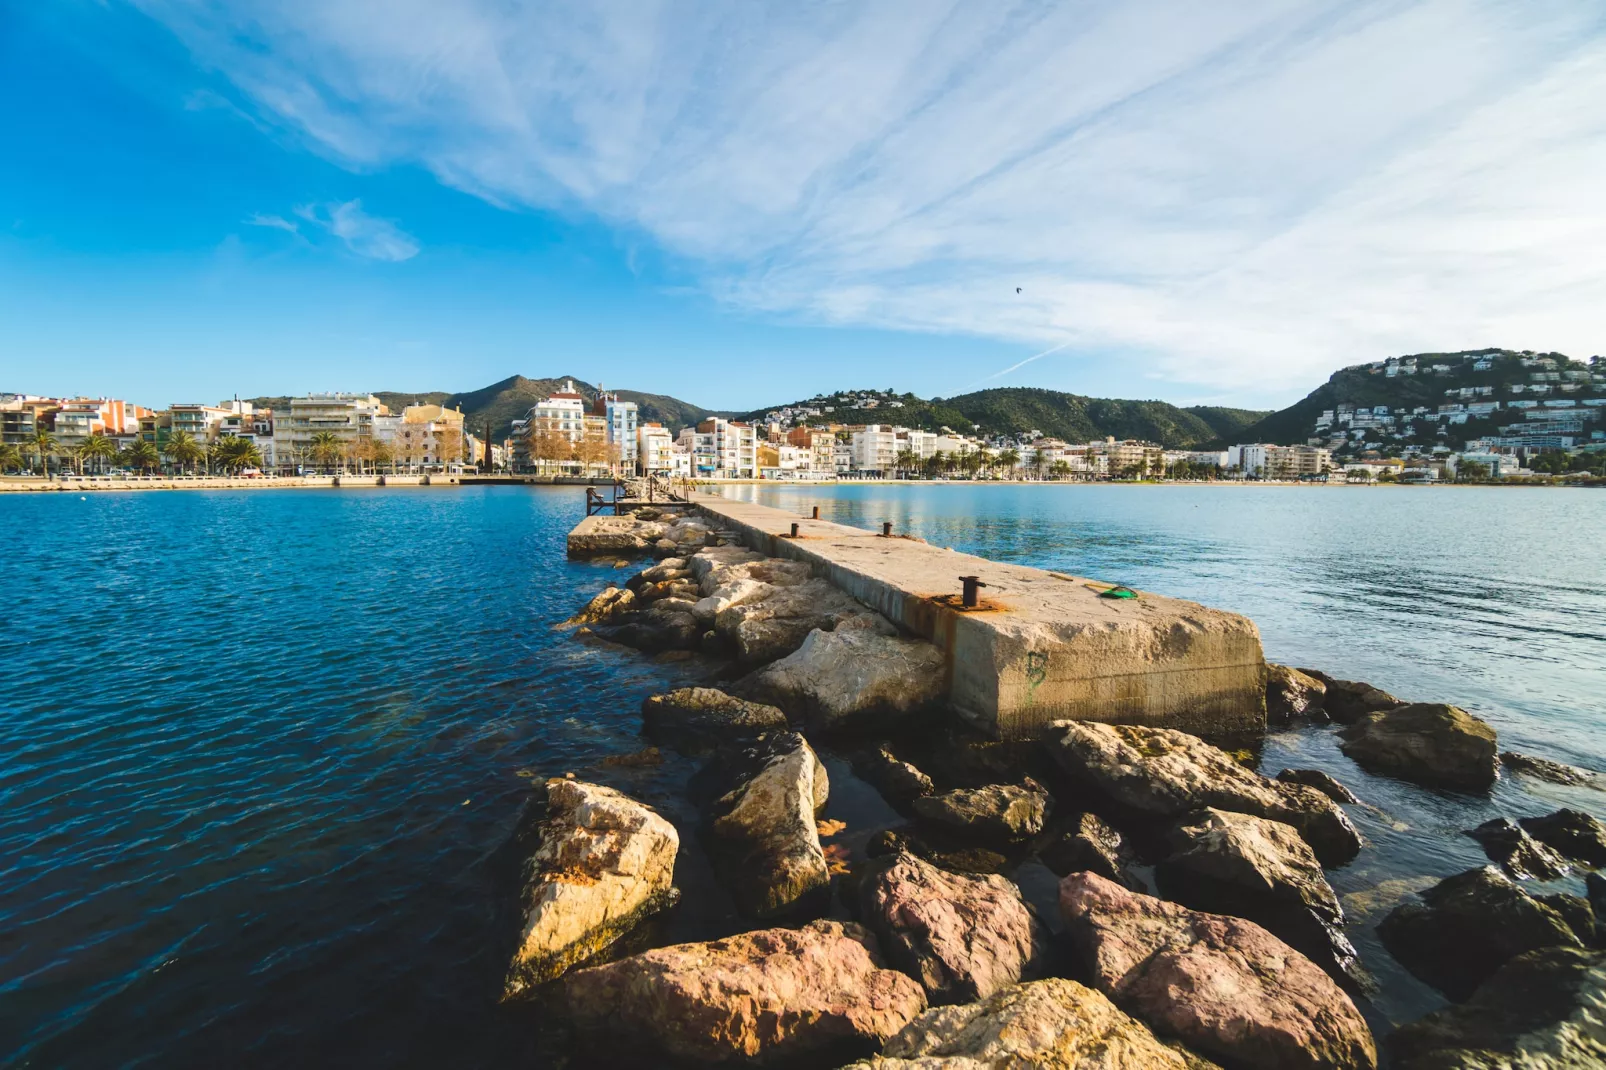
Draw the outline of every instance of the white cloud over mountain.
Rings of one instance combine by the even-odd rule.
[[[1606,242],[1606,8],[1576,1],[1396,0],[966,4],[571,3],[138,0],[182,39],[202,64],[224,72],[254,108],[353,170],[416,161],[448,183],[497,203],[588,213],[651,238],[684,261],[720,300],[780,317],[988,336],[1141,362],[1162,379],[1230,388],[1303,384],[1335,365],[1418,349],[1496,344],[1558,348],[1583,356],[1601,349],[1606,277],[1596,262]]]

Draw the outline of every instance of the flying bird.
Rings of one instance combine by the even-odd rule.
[[[1017,286],[1016,290],[1016,294],[1021,294],[1022,292],[1022,288]]]

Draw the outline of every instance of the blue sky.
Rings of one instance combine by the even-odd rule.
[[[1036,385],[1100,395],[1271,407],[1299,398],[1337,366],[1402,352],[1498,345],[1590,354],[1604,350],[1606,214],[1606,10],[1593,3],[1255,0],[1227,6],[1148,0],[1119,4],[591,4],[330,0],[58,0],[0,9],[0,391],[107,394],[152,404],[323,389],[470,390],[507,376],[570,374],[723,407],[746,408],[851,385],[948,395],[987,385]]]

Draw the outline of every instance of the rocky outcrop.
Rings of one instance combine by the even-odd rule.
[[[1082,812],[1038,851],[1038,856],[1045,866],[1060,877],[1076,871],[1089,871],[1138,891],[1144,891],[1144,884],[1128,868],[1137,860],[1119,832],[1095,813]]]
[[[1570,871],[1568,864],[1552,849],[1536,841],[1519,825],[1507,818],[1496,818],[1465,833],[1470,837],[1479,842],[1488,857],[1501,866],[1505,873],[1516,880],[1536,879],[1549,880],[1559,878]]]
[[[1389,1039],[1389,1051],[1398,1070],[1541,1070],[1606,1066],[1606,952],[1564,948],[1550,948],[1526,953],[1501,966],[1463,1005],[1449,1007],[1399,1029]]]
[[[1361,801],[1353,792],[1331,775],[1321,771],[1312,769],[1284,769],[1275,777],[1280,782],[1298,784],[1317,789],[1336,802],[1346,804],[1357,804]]]
[[[1271,780],[1243,767],[1227,753],[1187,733],[1176,730],[1070,721],[1056,722],[1048,746],[1053,757],[1072,777],[1096,790],[1112,804],[1133,815],[1169,822],[1206,807],[1280,820],[1297,828],[1324,865],[1341,865],[1353,859],[1360,846],[1360,835],[1334,801],[1314,788]]]
[[[1585,786],[1600,789],[1600,781],[1596,773],[1566,764],[1509,751],[1500,753],[1500,762],[1508,770],[1548,782],[1569,786]]]
[[[609,586],[592,598],[590,602],[573,616],[564,622],[564,626],[576,626],[586,624],[608,623],[637,608],[635,594],[627,588]]]
[[[800,929],[766,929],[708,942],[669,946],[572,974],[566,982],[567,1003],[576,1026],[591,1043],[658,1052],[693,1064],[794,1062],[807,1057],[817,1066],[868,1052],[905,1026],[927,1006],[921,987],[905,974],[883,968],[870,934],[858,925],[818,920]]]
[[[1600,948],[1602,944],[1602,934],[1598,926],[1594,909],[1590,901],[1584,897],[1567,893],[1554,893],[1537,896],[1537,900],[1557,912],[1577,937],[1582,945],[1588,948]]]
[[[882,796],[895,805],[905,805],[915,798],[932,794],[935,789],[931,778],[913,765],[896,757],[886,746],[882,746],[861,753],[855,758],[854,767],[859,776],[871,784]]]
[[[1489,725],[1456,706],[1418,703],[1367,714],[1341,730],[1341,751],[1370,772],[1392,776],[1429,786],[1481,791],[1491,787],[1497,776],[1496,733]]]
[[[570,967],[607,948],[647,916],[672,904],[678,896],[672,883],[679,838],[674,826],[649,808],[612,789],[576,780],[552,779],[546,784],[547,814],[541,828],[539,846],[529,863],[525,886],[523,933],[505,986],[509,996],[557,977]]]
[[[1249,815],[1209,809],[1188,817],[1169,836],[1172,853],[1158,864],[1155,874],[1164,895],[1195,909],[1253,919],[1336,976],[1354,978],[1357,968],[1357,952],[1343,932],[1344,916],[1340,903],[1309,846],[1292,826]]]
[[[1007,987],[977,1003],[927,1010],[887,1042],[880,1057],[854,1064],[852,1070],[1021,1070],[1036,1066],[1052,1070],[1208,1070],[1213,1064],[1160,1041],[1149,1029],[1122,1012],[1103,994],[1071,980],[1056,978]]]
[[[974,876],[949,873],[911,854],[899,853],[876,867],[860,884],[860,918],[876,933],[889,963],[920,982],[932,1004],[965,1003],[986,998],[1003,987],[1031,977],[1047,953],[1047,933],[1027,908],[1013,882],[999,875]]]
[[[1468,998],[1474,989],[1511,958],[1542,947],[1579,947],[1582,943],[1558,911],[1534,899],[1494,867],[1484,867],[1450,877],[1420,894],[1420,901],[1407,902],[1394,909],[1378,926],[1378,935],[1389,952],[1414,975],[1458,1001]]]
[[[1053,804],[1052,796],[1039,783],[1026,777],[1019,785],[992,785],[971,789],[957,789],[914,799],[911,804],[912,811],[923,820],[970,839],[1017,841],[1040,834]]]
[[[830,631],[840,628],[867,628],[891,634],[893,626],[826,580],[813,577],[808,564],[719,548],[698,554],[691,562],[703,596],[693,608],[700,622],[720,635],[739,663],[755,668],[786,656],[799,648],[808,634],[816,629]]]
[[[649,697],[643,701],[642,714],[645,726],[650,730],[677,731],[725,736],[770,729],[784,729],[787,725],[785,714],[777,708],[737,698],[715,688],[691,687]]]
[[[1160,1033],[1179,1038],[1192,1049],[1232,1066],[1271,1070],[1286,1068],[1373,1068],[1377,1052],[1370,1031],[1348,996],[1316,965],[1252,921],[1201,912],[1136,893],[1091,873],[1073,873],[1060,883],[1060,905],[1070,939],[1095,986],[1122,1008]]]
[[[865,855],[872,859],[886,858],[905,852],[915,855],[949,872],[973,874],[990,874],[1003,872],[1009,865],[1010,859],[997,851],[975,845],[933,844],[907,827],[895,829],[884,829],[874,834],[866,844]]]
[[[1324,684],[1323,710],[1331,720],[1346,724],[1351,723],[1370,713],[1389,709],[1405,704],[1402,700],[1368,683],[1337,679],[1314,669],[1303,669],[1298,671]]]
[[[1519,825],[1535,839],[1554,849],[1563,856],[1593,868],[1606,867],[1606,825],[1591,815],[1575,809],[1565,808],[1548,815],[1519,819]]]
[[[946,670],[942,652],[924,641],[882,635],[867,628],[839,628],[833,632],[811,631],[798,650],[742,681],[741,690],[754,699],[776,705],[795,718],[802,718],[811,730],[863,731],[880,729],[938,705],[946,695]]]
[[[739,910],[752,918],[772,918],[791,912],[814,893],[824,894],[829,885],[829,874],[815,819],[827,800],[829,788],[824,767],[800,734],[774,731],[745,746],[726,748],[713,760],[718,769],[711,775],[731,786],[710,805],[710,829],[717,843],[714,854]]]
[[[1326,718],[1322,708],[1327,686],[1320,680],[1300,670],[1267,662],[1266,705],[1268,727],[1282,726],[1298,721]]]

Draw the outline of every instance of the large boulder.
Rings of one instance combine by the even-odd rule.
[[[785,714],[778,708],[741,699],[714,688],[692,687],[647,697],[642,706],[643,721],[648,729],[690,732],[717,735],[731,735],[771,729],[784,729],[787,725]]]
[[[1539,1070],[1606,1066],[1606,952],[1566,948],[1548,948],[1528,952],[1506,963],[1478,987],[1467,1002],[1438,1011],[1393,1033],[1387,1045],[1397,1070]]]
[[[727,582],[722,583],[696,602],[693,611],[698,620],[706,626],[713,625],[720,612],[749,601],[758,600],[773,592],[774,588],[769,584],[746,575],[730,577]],[[710,583],[706,577],[699,586],[699,590],[704,590]]]
[[[1095,813],[1083,811],[1039,850],[1038,855],[1043,864],[1059,877],[1078,871],[1089,871],[1138,891],[1146,890],[1144,884],[1131,870],[1137,859],[1119,832]]]
[[[1343,932],[1344,916],[1340,903],[1309,846],[1292,826],[1245,814],[1208,809],[1186,818],[1170,835],[1171,854],[1157,865],[1156,878],[1164,895],[1195,909],[1244,917],[1256,921],[1337,976],[1354,978],[1357,970],[1357,952]]]
[[[771,732],[742,747],[724,748],[711,765],[718,767],[713,776],[731,786],[710,805],[710,828],[716,842],[714,856],[725,876],[738,909],[752,918],[772,918],[787,914],[828,889],[830,878],[815,819],[827,800],[829,788],[825,769],[801,735],[790,732]]]
[[[1361,801],[1353,792],[1331,775],[1319,770],[1311,769],[1290,769],[1282,769],[1276,777],[1277,781],[1302,785],[1315,788],[1321,791],[1336,802],[1346,804],[1356,804]]]
[[[1201,912],[1130,891],[1095,874],[1071,873],[1060,884],[1060,905],[1069,936],[1095,987],[1159,1033],[1176,1037],[1192,1048],[1229,1066],[1269,1070],[1288,1068],[1373,1068],[1376,1064],[1376,1046],[1368,1027],[1348,996],[1319,967],[1252,921]]]
[[[1479,842],[1490,859],[1500,865],[1507,875],[1517,880],[1536,878],[1540,880],[1553,880],[1567,874],[1571,869],[1564,859],[1551,848],[1533,839],[1521,826],[1507,818],[1496,818],[1486,822],[1467,832],[1468,836]]]
[[[654,1051],[694,1064],[749,1062],[795,1062],[807,1057],[817,1066],[872,1051],[926,1008],[924,993],[911,977],[882,967],[869,931],[850,923],[819,920],[801,928],[760,930],[709,942],[669,946],[569,975],[565,987],[570,1014],[581,1034],[601,1043]]]
[[[1373,712],[1389,709],[1406,704],[1401,700],[1369,683],[1338,679],[1313,669],[1300,669],[1301,673],[1324,684],[1323,710],[1331,720],[1347,724]]]
[[[879,866],[860,883],[861,919],[875,932],[890,964],[920,981],[932,1004],[973,1002],[1032,975],[1046,954],[1048,934],[1027,908],[1015,883],[999,875],[964,875],[947,872],[911,854],[899,853]]]
[[[752,698],[778,706],[816,730],[874,730],[936,706],[946,695],[946,669],[943,655],[936,647],[924,641],[886,636],[865,628],[839,628],[832,632],[812,631],[795,652],[745,679],[743,688]]]
[[[1529,835],[1552,848],[1564,856],[1593,868],[1606,866],[1606,825],[1589,814],[1575,809],[1565,808],[1548,815],[1520,819],[1519,824]]]
[[[1552,760],[1526,755],[1511,751],[1504,751],[1499,756],[1503,766],[1511,771],[1549,782],[1569,786],[1587,786],[1599,789],[1599,779],[1596,773]]]
[[[679,839],[676,829],[653,810],[610,788],[577,780],[551,779],[546,784],[547,810],[536,852],[529,862],[525,881],[523,933],[505,987],[509,996],[557,977],[572,966],[607,948],[644,918],[672,904],[678,896],[672,882]]]
[[[637,608],[635,594],[628,588],[609,586],[595,596],[579,611],[564,622],[564,626],[605,623],[613,621]]]
[[[1034,1066],[1052,1070],[1207,1070],[1215,1064],[1160,1041],[1147,1027],[1125,1014],[1099,992],[1069,979],[1053,978],[1007,987],[979,1002],[927,1010],[887,1042],[880,1057],[854,1064],[850,1070],[1025,1070]]]
[[[1285,725],[1299,720],[1325,718],[1322,709],[1326,686],[1322,681],[1300,670],[1267,662],[1266,699],[1267,722],[1269,726]]]
[[[1392,776],[1429,786],[1481,791],[1491,787],[1497,776],[1496,732],[1491,726],[1457,707],[1443,704],[1415,703],[1365,715],[1341,730],[1341,751],[1370,772]]]
[[[1068,773],[1132,815],[1169,822],[1206,807],[1280,820],[1297,828],[1324,865],[1341,865],[1353,859],[1360,849],[1360,836],[1341,809],[1328,797],[1314,788],[1271,780],[1243,767],[1224,751],[1179,730],[1061,720],[1048,743],[1052,756]]]
[[[1480,983],[1515,956],[1542,947],[1579,947],[1582,943],[1559,911],[1531,897],[1495,867],[1486,866],[1449,877],[1420,894],[1420,900],[1404,902],[1383,919],[1376,930],[1385,947],[1409,972],[1458,1001],[1468,998]]]
[[[919,818],[971,839],[1015,841],[1029,838],[1041,832],[1054,800],[1040,784],[1028,777],[1017,785],[992,785],[971,789],[957,789],[913,799],[910,807]]]
[[[915,798],[933,794],[935,788],[932,779],[912,764],[896,757],[885,744],[855,756],[854,767],[859,776],[871,784],[882,796],[895,805],[906,805]]]

